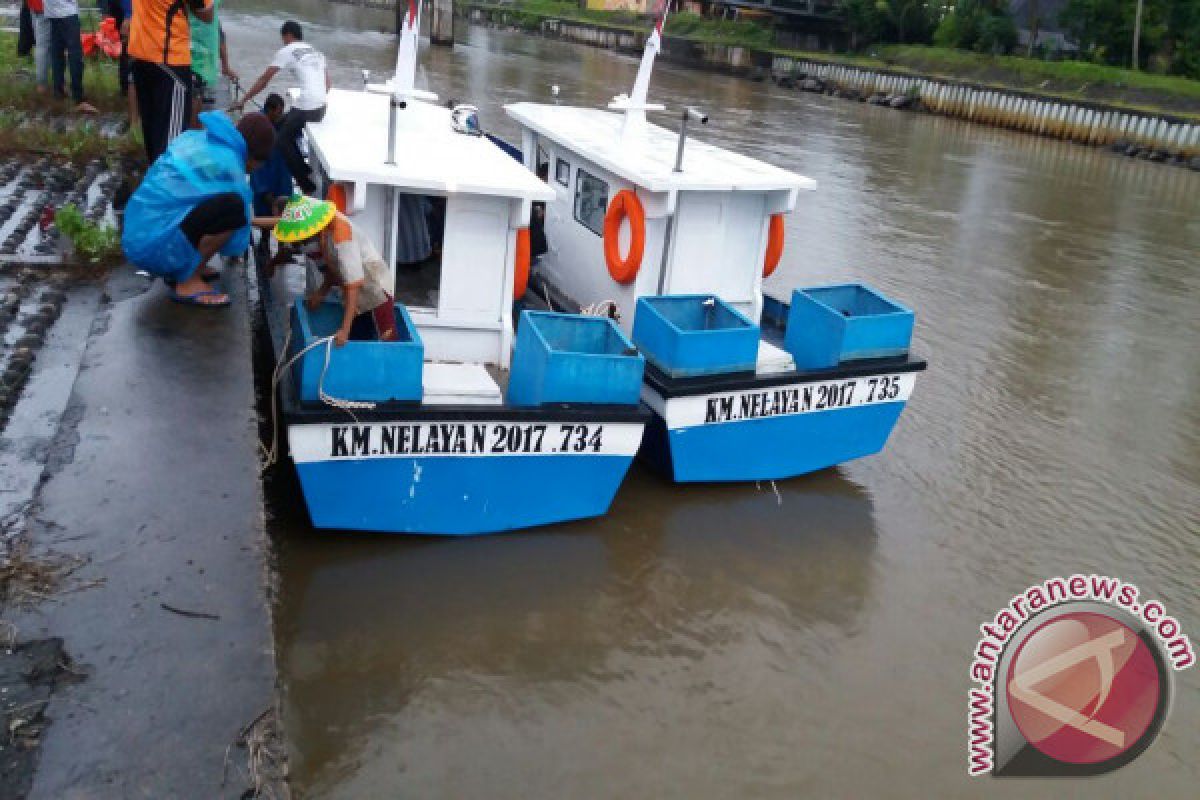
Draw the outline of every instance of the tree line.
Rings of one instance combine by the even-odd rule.
[[[1077,57],[1097,63],[1137,68],[1154,72],[1200,78],[1200,0],[1069,0],[1053,20],[1040,13],[1037,0],[1029,0],[1030,27],[1035,36],[1038,28],[1056,22],[1068,41],[1078,47]],[[851,49],[860,50],[875,43],[928,44],[994,54],[1011,54],[1018,50],[1018,32],[1007,0],[837,0],[840,13],[849,33]],[[1050,55],[1030,42],[1021,52],[1025,55]],[[1070,57],[1068,53],[1053,53],[1057,57]],[[1135,51],[1138,64],[1132,65]],[[1139,31],[1134,48],[1135,29]]]

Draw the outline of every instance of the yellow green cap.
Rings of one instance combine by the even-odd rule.
[[[336,216],[336,208],[333,203],[320,200],[295,193],[286,205],[274,230],[276,240],[285,243],[292,243],[305,240],[321,232]]]

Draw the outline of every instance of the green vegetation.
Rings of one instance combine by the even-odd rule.
[[[1139,40],[1139,67],[1154,72],[1182,75],[1200,79],[1200,3],[1195,0],[1145,0]],[[1135,26],[1136,3],[1119,0],[1069,0],[1059,19],[1074,41],[1078,42],[1084,55],[1099,63],[1126,66],[1131,64],[1133,33]]]
[[[74,113],[71,101],[61,101],[36,92],[32,59],[16,57],[16,34],[0,31],[0,153],[28,152],[67,157],[75,161],[114,155],[136,155],[141,151],[140,131],[117,137],[106,136],[94,119]],[[119,91],[115,62],[103,59],[87,59],[85,71],[85,93],[89,101],[103,112],[123,112],[127,106]],[[49,112],[50,118],[31,116],[42,112]]]
[[[1015,31],[1004,0],[961,0],[950,12],[942,13],[947,6],[915,0],[842,0],[841,9],[846,18],[854,52],[843,54],[798,51],[773,46],[773,30],[763,23],[703,19],[699,15],[683,13],[668,17],[666,34],[694,40],[744,46],[777,54],[874,69],[882,69],[1036,92],[1069,100],[1095,100],[1139,110],[1171,112],[1191,116],[1200,115],[1200,82],[1185,77],[1133,70],[1090,61],[1046,60],[1004,54],[1016,43]],[[509,21],[529,29],[538,28],[545,19],[571,20],[647,33],[651,23],[645,16],[624,12],[585,10],[569,0],[466,0],[473,7],[504,13]],[[1200,0],[1189,0],[1196,7],[1200,16]],[[1096,2],[1100,0],[1070,0],[1074,3]],[[1148,4],[1175,0],[1145,0]],[[934,39],[944,46],[929,46]]]
[[[61,233],[69,238],[72,242],[75,253],[90,264],[101,264],[114,263],[122,258],[122,251],[119,232],[112,226],[105,224],[101,225],[88,221],[74,204],[66,204],[55,213],[55,224]]]
[[[1155,92],[1200,100],[1200,81],[1177,76],[1155,74],[1081,61],[1045,61],[1014,56],[993,56],[948,48],[892,45],[879,48],[879,60],[887,66],[900,65],[913,71],[987,82],[988,76],[1000,74],[1006,82],[1023,87],[1036,87],[1047,81],[1075,87],[1107,87]]]
[[[72,111],[73,104],[68,100],[58,100],[48,95],[37,93],[34,81],[34,66],[32,57],[19,58],[16,54],[16,37],[14,33],[0,31],[0,107],[7,109],[46,110],[68,113]],[[84,86],[85,98],[101,111],[123,111],[126,107],[126,100],[119,92],[116,62],[106,58],[85,57]]]
[[[140,131],[136,129],[122,136],[107,136],[93,120],[73,118],[68,121],[74,124],[60,127],[48,124],[43,120],[30,120],[26,111],[0,110],[0,153],[33,153],[64,157],[76,162],[112,156],[137,156],[143,152]]]

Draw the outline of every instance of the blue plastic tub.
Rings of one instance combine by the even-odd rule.
[[[293,367],[302,403],[320,403],[319,391],[322,386],[326,394],[339,399],[374,402],[420,402],[422,395],[423,343],[403,304],[395,304],[398,340],[390,342],[368,341],[351,341],[341,348],[333,346],[323,383],[321,377],[325,365],[326,345],[319,345],[306,353]],[[293,306],[291,315],[292,333],[291,353],[296,353],[317,339],[334,334],[342,322],[343,308],[339,303],[327,302],[312,313],[298,299]]]
[[[508,403],[517,406],[535,406],[550,403],[584,403],[636,405],[639,401],[645,361],[616,325],[607,318],[544,312],[524,311],[520,317],[508,390]]]
[[[863,284],[839,285],[798,289],[793,292],[784,341],[785,349],[793,355],[798,369],[818,369],[834,367],[843,362],[865,359],[904,356],[908,353],[915,317],[911,310]]]
[[[753,371],[756,365],[760,335],[759,328],[734,308],[714,295],[670,295],[639,298],[633,329],[633,340],[646,359],[671,377],[687,377]]]

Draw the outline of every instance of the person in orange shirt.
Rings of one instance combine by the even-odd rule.
[[[151,164],[166,150],[168,143],[188,127],[192,109],[191,38],[187,9],[201,21],[211,22],[214,14],[212,0],[134,0],[129,30],[128,50],[131,61],[130,72],[136,92],[146,152]]]

